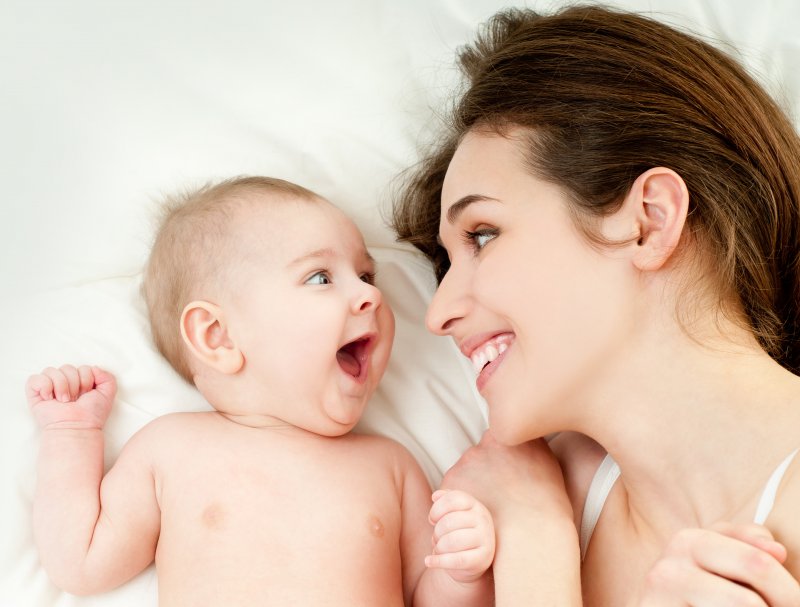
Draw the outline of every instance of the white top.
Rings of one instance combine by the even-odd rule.
[[[591,482],[584,506],[580,532],[580,539],[581,559],[585,557],[589,542],[611,489],[620,475],[620,468],[608,453],[598,468]],[[755,524],[764,524],[774,506],[775,499],[779,485],[787,469],[800,449],[800,447],[788,455],[774,471],[767,482],[758,503],[754,520]]]

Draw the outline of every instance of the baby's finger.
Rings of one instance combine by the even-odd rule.
[[[429,555],[425,557],[425,563],[427,567],[451,570],[465,570],[474,567],[481,562],[482,555],[480,549],[472,549],[472,550],[450,553]]]
[[[93,375],[95,388],[110,401],[113,401],[116,391],[116,381],[114,376],[110,373],[96,366],[91,367]]]
[[[459,529],[472,529],[476,527],[478,522],[473,512],[469,511],[454,511],[446,514],[438,520],[434,527],[433,536],[435,541],[449,533]]]
[[[37,374],[29,377],[26,383],[26,396],[29,404],[35,404],[41,401],[45,401],[53,399],[53,384],[51,379],[47,376],[43,374]]]
[[[476,502],[475,498],[464,492],[457,490],[448,490],[446,491],[437,491],[434,495],[436,500],[433,504],[430,511],[429,517],[430,523],[435,524],[443,516],[449,512],[468,510],[474,506]]]
[[[94,388],[94,376],[91,367],[87,365],[82,365],[78,367],[79,381],[80,379],[79,393],[82,394],[87,392]]]
[[[458,529],[444,535],[437,540],[434,549],[434,554],[441,554],[471,550],[481,546],[481,536],[473,529]]]
[[[64,376],[63,372],[52,367],[48,367],[41,372],[52,381],[53,389],[53,397],[54,399],[65,403],[70,401],[69,386],[67,378]]]
[[[77,368],[71,365],[62,365],[59,369],[67,380],[69,392],[69,400],[72,401],[77,400],[80,394],[81,382],[79,372]]]

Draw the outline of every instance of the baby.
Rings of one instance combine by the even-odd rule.
[[[166,415],[149,423],[126,444],[113,467],[103,476],[103,428],[116,393],[114,376],[94,366],[50,368],[28,378],[26,395],[42,431],[34,509],[34,532],[42,563],[55,584],[77,595],[104,592],[130,579],[156,559],[160,605],[325,605],[368,606],[493,604],[491,566],[495,545],[493,524],[486,508],[465,492],[437,491],[433,496],[419,465],[403,447],[388,439],[351,433],[386,368],[394,335],[394,317],[374,283],[374,263],[355,224],[335,206],[302,187],[277,179],[250,177],[226,181],[171,201],[145,269],[144,288],[155,342],[170,364],[202,393],[215,411]]]

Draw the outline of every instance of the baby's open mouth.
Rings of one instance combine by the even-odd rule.
[[[350,375],[357,380],[362,382],[366,375],[367,365],[372,337],[366,336],[348,343],[337,351],[336,355],[338,364],[344,372]]]

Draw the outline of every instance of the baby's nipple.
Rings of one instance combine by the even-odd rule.
[[[371,515],[368,519],[368,524],[370,533],[374,536],[379,538],[384,536],[385,531],[384,526],[380,519],[376,515]]]

